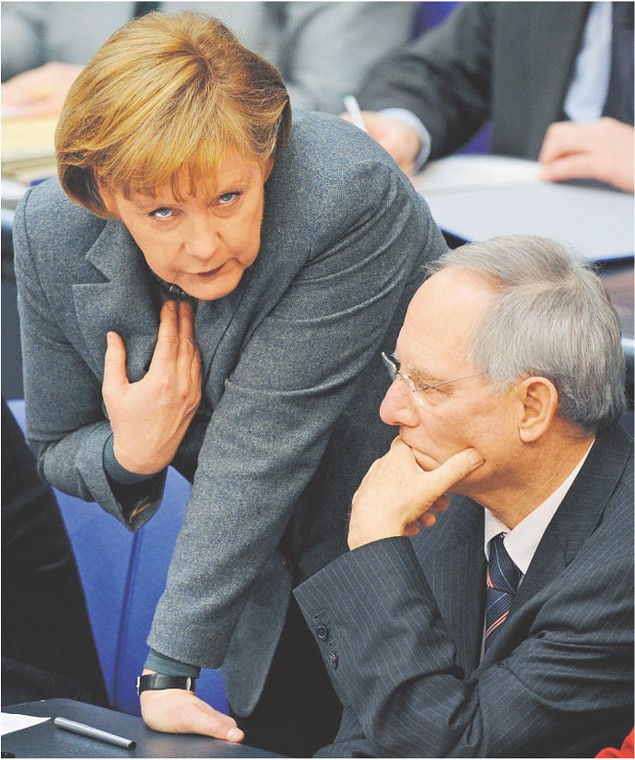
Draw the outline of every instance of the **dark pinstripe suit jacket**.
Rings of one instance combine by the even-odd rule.
[[[564,101],[580,46],[589,4],[584,2],[464,2],[447,21],[381,61],[372,69],[359,93],[361,107],[371,110],[392,107],[408,108],[421,119],[432,136],[432,159],[449,154],[468,141],[488,119],[492,119],[491,148],[493,153],[537,159],[546,130],[550,124],[561,119]]]
[[[592,756],[604,745],[618,745],[633,723],[633,443],[621,429],[600,434],[583,467],[543,536],[499,637],[479,663],[483,625],[485,562],[483,547],[483,508],[468,500],[459,498],[433,529],[425,531],[417,539],[395,538],[374,542],[340,557],[299,587],[295,593],[327,662],[346,711],[335,743],[321,751],[324,756],[435,757],[505,757]]]

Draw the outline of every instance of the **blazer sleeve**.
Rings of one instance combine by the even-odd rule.
[[[280,66],[294,109],[323,111],[337,115],[344,110],[343,97],[356,91],[370,68],[382,58],[408,42],[412,37],[417,9],[417,3],[401,2],[294,2],[285,4],[287,29],[280,54]]]
[[[620,722],[622,734],[632,717],[632,528],[616,541],[613,528],[600,528],[568,567],[540,595],[537,615],[518,635],[516,647],[498,661],[486,660],[473,673],[464,673],[456,664],[454,645],[411,544],[407,538],[386,539],[366,545],[337,559],[294,591],[308,623],[314,631],[342,702],[356,713],[375,757],[512,757],[593,755]],[[323,751],[338,756],[338,744]],[[337,738],[346,746],[344,735]]]
[[[78,327],[72,290],[69,286],[77,259],[73,251],[85,250],[74,238],[83,238],[87,247],[101,232],[104,222],[70,204],[60,189],[52,192],[52,182],[40,187],[41,193],[30,192],[19,202],[14,221],[15,263],[24,369],[27,428],[27,440],[36,457],[39,474],[49,483],[62,491],[99,504],[132,530],[137,530],[154,514],[162,499],[166,471],[141,494],[137,487],[132,490],[137,503],[122,503],[125,491],[118,487],[115,494],[105,471],[103,458],[104,446],[112,431],[103,406],[101,391],[102,353],[98,366],[91,365],[81,331]],[[47,245],[49,238],[55,238],[54,246]]]
[[[469,2],[461,4],[445,21],[410,44],[384,59],[371,70],[359,91],[360,106],[368,111],[392,107],[404,108],[413,112],[422,121],[432,138],[431,155],[433,159],[450,153],[464,144],[478,131],[488,117],[490,111],[496,13],[495,2]]]
[[[294,509],[302,502],[340,417],[357,396],[367,401],[363,417],[376,418],[381,388],[387,386],[377,353],[392,324],[402,322],[401,304],[410,300],[405,293],[421,281],[425,259],[438,256],[446,247],[422,200],[414,195],[410,183],[391,165],[369,160],[328,190],[336,199],[361,195],[365,200],[315,206],[315,214],[303,216],[304,237],[313,238],[313,254],[241,350],[240,359],[211,418],[202,448],[184,525],[176,544],[165,591],[155,614],[149,644],[156,651],[178,660],[208,667],[219,667],[250,587],[273,555]],[[348,493],[349,472],[358,466],[352,455],[331,471],[336,501],[329,507],[345,515],[354,487]]]

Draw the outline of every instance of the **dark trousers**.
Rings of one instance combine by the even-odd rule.
[[[2,705],[55,697],[64,697],[106,704],[107,698],[86,608],[84,596],[73,553],[53,492],[39,477],[33,457],[27,446],[21,430],[2,398],[2,564]]]
[[[234,715],[240,728],[245,732],[245,744],[291,757],[310,757],[321,747],[332,742],[339,726],[342,710],[320,655],[318,647],[294,599],[291,599],[289,608],[280,640],[259,702],[250,716],[243,718]]]

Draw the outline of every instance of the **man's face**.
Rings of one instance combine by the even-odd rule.
[[[400,437],[412,450],[420,466],[426,470],[434,469],[452,455],[468,447],[476,448],[485,458],[485,463],[451,490],[477,499],[500,487],[519,443],[516,421],[522,407],[513,388],[501,393],[492,393],[488,381],[467,358],[467,341],[484,310],[496,293],[480,276],[456,267],[450,267],[434,275],[417,291],[409,307],[404,324],[398,338],[395,354],[403,371],[419,386],[430,385],[467,378],[432,390],[418,391],[419,403],[406,383],[397,378],[387,392],[380,409],[382,421],[399,427]]]

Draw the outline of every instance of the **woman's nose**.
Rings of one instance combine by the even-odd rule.
[[[209,218],[196,220],[192,225],[188,233],[188,239],[186,243],[187,251],[189,255],[202,261],[209,262],[214,256],[219,246],[219,231],[217,221]]]
[[[397,377],[391,384],[386,393],[380,407],[380,418],[388,425],[414,427],[419,423],[419,414],[416,400],[412,392],[402,380]]]

